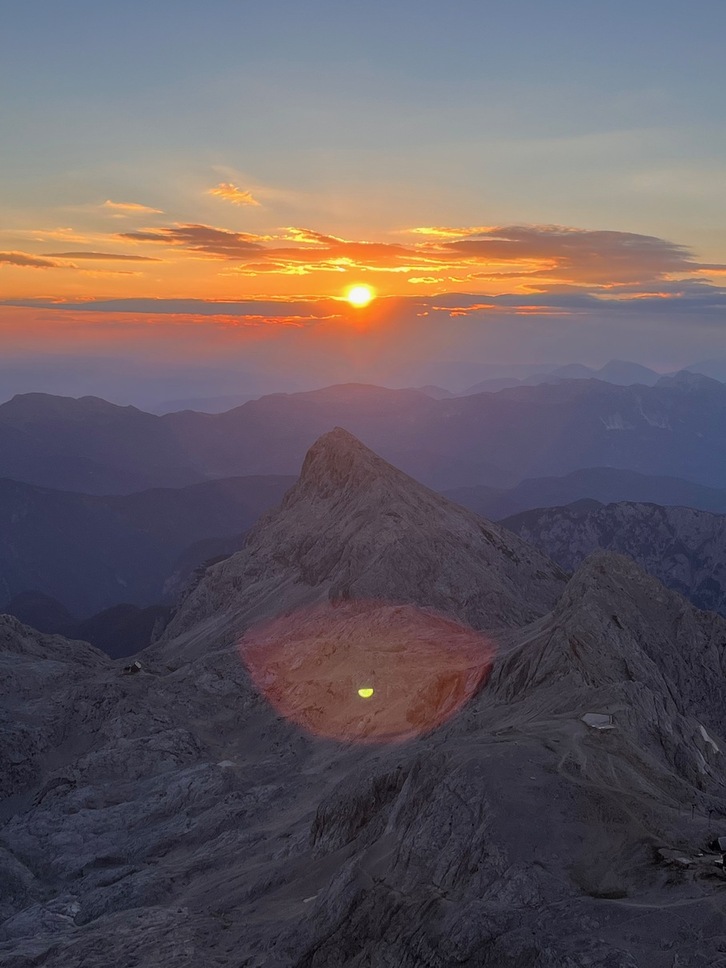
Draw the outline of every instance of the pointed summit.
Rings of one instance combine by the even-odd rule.
[[[398,471],[368,448],[351,433],[340,427],[336,427],[331,431],[321,436],[309,449],[304,460],[296,492],[309,494],[315,492],[320,496],[327,496],[351,487],[358,488],[366,486],[391,474],[407,477],[402,472]]]
[[[251,532],[244,550],[208,570],[197,587],[189,592],[166,633],[166,639],[192,631],[201,621],[240,631],[257,621],[301,605],[340,599],[371,599],[433,607],[481,630],[523,624],[549,611],[564,587],[564,574],[552,561],[511,533],[446,500],[386,462],[341,427],[322,436],[307,452],[299,481],[287,494],[280,508],[267,514]]]

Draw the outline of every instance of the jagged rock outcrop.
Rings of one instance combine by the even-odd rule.
[[[699,773],[707,786],[721,778],[721,761],[707,731],[723,732],[726,722],[722,693],[726,674],[726,621],[715,614],[694,609],[683,597],[668,590],[624,556],[599,551],[587,559],[574,575],[560,601],[536,635],[500,658],[490,684],[490,693],[512,704],[526,702],[549,715],[566,715],[588,704],[616,716],[644,746],[653,745],[656,759],[666,749],[670,757],[666,766],[683,768],[689,759],[688,776],[698,784]]]
[[[208,569],[199,583],[187,595],[164,635],[167,642],[203,626],[218,635],[292,608],[321,601],[357,598],[413,603],[437,608],[479,629],[523,624],[550,609],[564,585],[564,572],[500,526],[489,523],[422,486],[377,456],[346,431],[338,428],[320,438],[306,456],[299,481],[286,495],[280,509],[267,514],[249,534],[243,551]]]
[[[662,507],[654,504],[624,502],[605,506],[580,505],[541,509],[522,513],[500,522],[537,547],[569,571],[574,570],[587,556],[598,548],[626,554],[664,584],[688,597],[699,608],[719,611],[726,616],[726,516],[684,507]]]
[[[85,642],[68,640],[58,635],[47,635],[25,626],[11,615],[0,615],[0,737],[0,799],[20,792],[41,776],[48,765],[44,758],[50,748],[74,729],[73,699],[79,683],[86,681],[111,664],[105,655]]]

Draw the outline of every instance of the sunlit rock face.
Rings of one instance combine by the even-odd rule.
[[[426,734],[454,715],[485,681],[491,667],[493,647],[485,636],[435,613],[412,606],[383,604],[376,602],[349,602],[336,605],[321,605],[289,614],[250,632],[240,642],[240,655],[260,690],[277,711],[312,734],[346,742],[374,743],[401,742]]]
[[[230,629],[237,633],[257,622],[291,609],[320,602],[357,599],[407,603],[433,608],[480,630],[520,625],[543,614],[553,605],[565,584],[564,572],[521,539],[434,493],[376,455],[348,432],[338,428],[320,438],[307,453],[298,483],[286,494],[281,507],[265,516],[251,532],[243,551],[209,569],[195,588],[190,589],[165,635],[166,641],[190,632],[189,642],[177,641],[174,648],[177,656],[198,648],[191,640],[203,622],[207,633],[228,641]]]

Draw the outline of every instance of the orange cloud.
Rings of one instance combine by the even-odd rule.
[[[490,227],[487,226],[455,228],[457,227],[431,226],[425,226],[423,227],[416,227],[406,230],[407,233],[412,234],[422,235],[445,239],[450,238],[461,238],[490,231]]]
[[[5,274],[12,286],[4,286],[6,297],[92,297],[101,286],[84,285],[83,272],[108,268],[142,270],[135,280],[102,287],[106,297],[195,297],[210,294],[217,298],[259,294],[307,296],[336,295],[346,283],[370,282],[381,294],[465,292],[479,294],[481,302],[509,294],[518,298],[547,296],[566,292],[567,287],[601,301],[626,287],[644,294],[668,290],[672,284],[719,277],[726,267],[697,261],[689,249],[665,239],[626,232],[589,230],[549,225],[456,226],[414,230],[402,240],[369,238],[352,239],[300,226],[282,227],[267,234],[233,231],[215,225],[166,221],[155,226],[151,219],[137,230],[77,236],[72,229],[52,229],[34,233],[31,245],[28,230],[5,235],[5,265],[74,269],[70,273]]]
[[[607,283],[645,282],[663,278],[671,272],[690,272],[699,268],[687,248],[660,238],[619,231],[592,231],[560,226],[507,226],[493,228],[464,239],[443,243],[444,248],[469,263],[508,263],[515,267],[510,273],[516,277],[527,262],[527,274],[555,280],[588,285]],[[539,269],[531,269],[532,262],[541,264]]]
[[[40,228],[36,229],[20,230],[13,234],[23,238],[34,241],[46,241],[51,240],[66,244],[74,243],[91,244],[93,237],[86,233],[83,234],[70,227],[59,227],[50,229]],[[98,241],[98,237],[93,241]]]
[[[14,251],[10,252],[0,252],[0,263],[20,267],[24,267],[41,269],[48,268],[68,268],[62,264],[43,257],[41,257],[21,252]]]
[[[48,256],[69,259],[107,260],[120,261],[155,262],[159,262],[163,260],[152,257],[129,254],[96,252],[92,251],[74,251],[70,252],[44,253]]]
[[[354,241],[304,228],[287,227],[281,236],[262,236],[195,224],[184,224],[121,234],[120,238],[137,242],[156,242],[238,263],[238,271],[246,275],[260,274],[304,275],[316,272],[359,272],[400,273],[427,284],[452,282],[451,272],[461,280],[508,281],[515,289],[527,289],[531,280],[540,280],[540,290],[563,284],[592,286],[653,283],[678,274],[720,270],[718,266],[703,266],[696,262],[686,248],[663,239],[626,232],[585,230],[559,226],[502,226],[483,228],[435,228],[436,237],[407,245],[375,241]]]
[[[249,191],[245,191],[230,183],[226,183],[222,182],[213,188],[209,189],[208,193],[236,205],[259,206],[260,204],[252,195]]]
[[[255,258],[259,258],[259,253],[265,250],[260,242],[264,237],[248,233],[234,232],[201,224],[183,224],[154,230],[149,230],[121,233],[119,237],[126,240],[138,242],[155,242],[221,258],[233,258],[242,259],[253,253]]]
[[[106,200],[101,207],[113,210],[117,212],[156,214],[163,214],[163,211],[142,204],[126,202],[117,202],[110,200]]]

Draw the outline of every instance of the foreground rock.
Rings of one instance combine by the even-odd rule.
[[[105,968],[109,964],[183,968],[212,965],[234,968],[449,968],[716,968],[726,952],[726,882],[711,858],[695,856],[726,822],[723,765],[726,619],[701,612],[621,556],[600,554],[585,561],[547,613],[494,635],[497,654],[490,676],[462,709],[439,728],[395,746],[318,738],[276,715],[246,671],[235,642],[210,633],[210,616],[202,611],[196,628],[187,610],[182,634],[141,656],[141,671],[131,675],[90,647],[35,633],[11,619],[1,620],[1,700],[12,715],[3,726],[3,747],[28,760],[0,800],[0,963],[15,968]],[[294,545],[281,517],[308,500],[310,508],[348,506],[356,476],[315,478],[268,521],[286,567],[299,569],[309,546],[321,561],[323,517]],[[331,613],[327,651],[348,661],[365,611],[361,601],[329,598],[330,583],[320,582],[326,601],[312,610],[314,622]],[[284,641],[294,700],[319,692],[324,671],[304,635]],[[255,597],[249,585],[228,583],[226,609],[241,596],[249,613],[274,607]],[[509,589],[509,557],[491,557],[487,580]],[[395,644],[395,664],[418,661],[412,633]],[[612,718],[613,730],[593,730],[581,720],[588,711]],[[263,566],[277,577],[273,548],[257,532]],[[428,560],[431,571],[441,570],[439,548],[432,535]],[[433,712],[452,695],[442,690],[426,693]],[[370,634],[394,605],[372,608]],[[467,681],[476,669],[475,651],[461,670]],[[367,535],[385,537],[384,517]],[[525,561],[523,584],[536,588]],[[524,608],[519,599],[506,598],[506,608]],[[411,507],[418,507],[419,492],[412,482]],[[414,602],[397,612],[406,621]],[[378,494],[373,475],[365,490]],[[175,645],[187,653],[172,661]],[[462,604],[452,598],[450,617]]]

